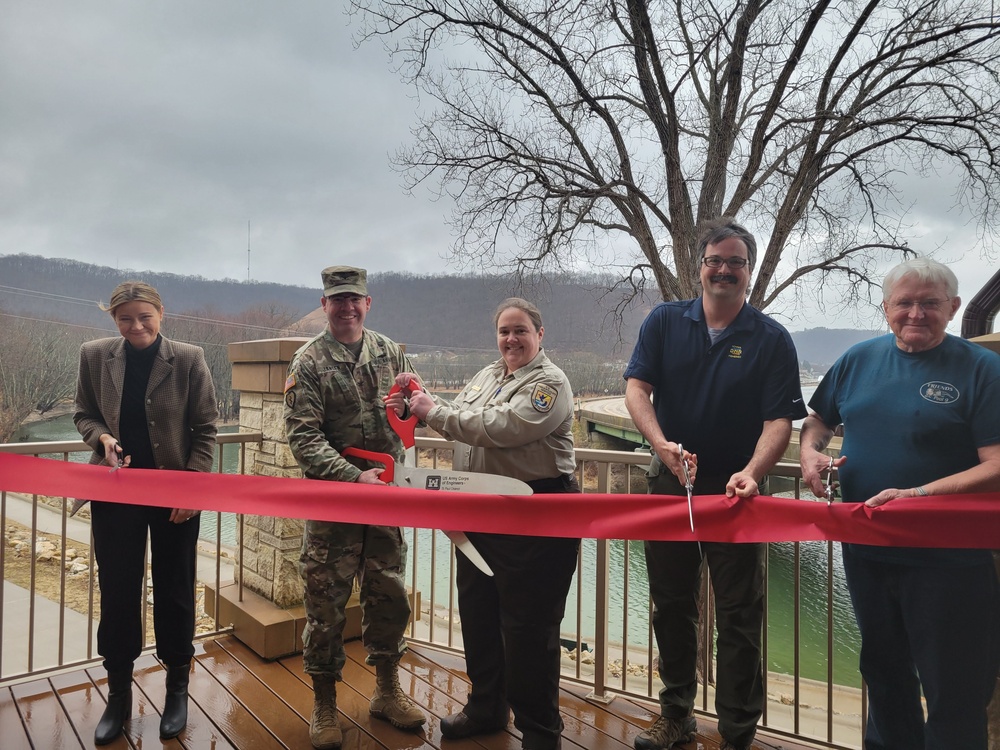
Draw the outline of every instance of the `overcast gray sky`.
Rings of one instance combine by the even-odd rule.
[[[137,2],[133,0],[3,0],[0,41],[0,254],[28,253],[133,269],[246,280],[250,221],[249,274],[253,280],[316,286],[320,269],[335,262],[363,266],[373,271],[454,272],[443,260],[453,238],[446,222],[451,205],[433,202],[429,192],[405,196],[399,175],[390,168],[390,155],[407,141],[416,110],[411,91],[398,79],[383,48],[374,43],[356,50],[341,2],[246,3],[234,0]],[[969,300],[995,268],[984,260],[970,217],[955,215],[940,181],[913,182],[912,193],[920,236],[911,246],[955,264],[964,298]],[[788,322],[790,328],[853,326],[854,321],[819,317]]]

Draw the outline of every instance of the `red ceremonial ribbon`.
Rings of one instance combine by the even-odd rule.
[[[0,490],[49,496],[84,498],[143,505],[353,523],[530,535],[610,539],[745,542],[832,540],[873,545],[958,548],[1000,548],[1000,492],[898,499],[875,509],[860,505],[760,496],[744,499],[713,495],[694,496],[695,532],[690,531],[685,497],[641,494],[547,494],[512,496],[448,492],[314,480],[127,468],[111,472],[108,467],[0,453]]]

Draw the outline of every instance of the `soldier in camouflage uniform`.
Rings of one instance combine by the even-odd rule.
[[[404,446],[387,422],[385,400],[397,374],[413,369],[400,347],[386,337],[364,328],[364,319],[371,305],[364,269],[336,265],[322,271],[324,290],[322,304],[329,326],[298,350],[290,362],[285,388],[285,420],[288,445],[307,478],[378,485],[382,467],[366,468],[364,460],[344,457],[340,452],[349,446],[387,453],[401,460]],[[377,686],[370,707],[371,714],[404,729],[418,729],[426,719],[399,687],[397,664],[406,647],[403,635],[411,613],[404,583],[406,546],[398,527],[310,521],[306,522],[300,568],[305,586],[306,625],[303,634],[305,671],[312,676],[315,698],[309,734],[314,748],[339,748],[343,737],[337,719],[335,686],[346,660],[343,642],[346,606],[355,579],[359,580],[363,639],[369,664],[376,666]]]

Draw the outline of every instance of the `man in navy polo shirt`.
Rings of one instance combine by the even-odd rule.
[[[756,257],[756,242],[752,234],[731,219],[720,219],[708,227],[699,241],[701,296],[693,300],[663,303],[655,307],[644,322],[627,369],[626,405],[636,426],[651,446],[652,460],[648,475],[649,493],[686,496],[684,462],[698,494],[723,494],[746,498],[766,491],[766,474],[782,456],[791,435],[792,420],[805,417],[795,348],[785,328],[745,302]],[[718,636],[716,704],[723,750],[750,748],[764,704],[761,652],[764,599],[764,544],[645,542],[645,552],[650,592],[654,604],[653,627],[659,652],[658,671],[664,686],[660,692],[661,716],[634,740],[637,750],[662,750],[693,739],[697,724],[692,714],[697,688],[698,597],[702,567],[707,562],[714,587]]]

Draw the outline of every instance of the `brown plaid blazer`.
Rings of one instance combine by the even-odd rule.
[[[146,410],[150,440],[157,467],[162,469],[208,471],[212,468],[218,413],[214,385],[202,349],[196,346],[172,341],[164,337],[153,365],[146,393]],[[74,422],[83,439],[95,451],[89,462],[96,465],[105,459],[99,438],[104,432],[118,437],[121,402],[126,363],[124,337],[113,337],[86,342],[81,347]]]

